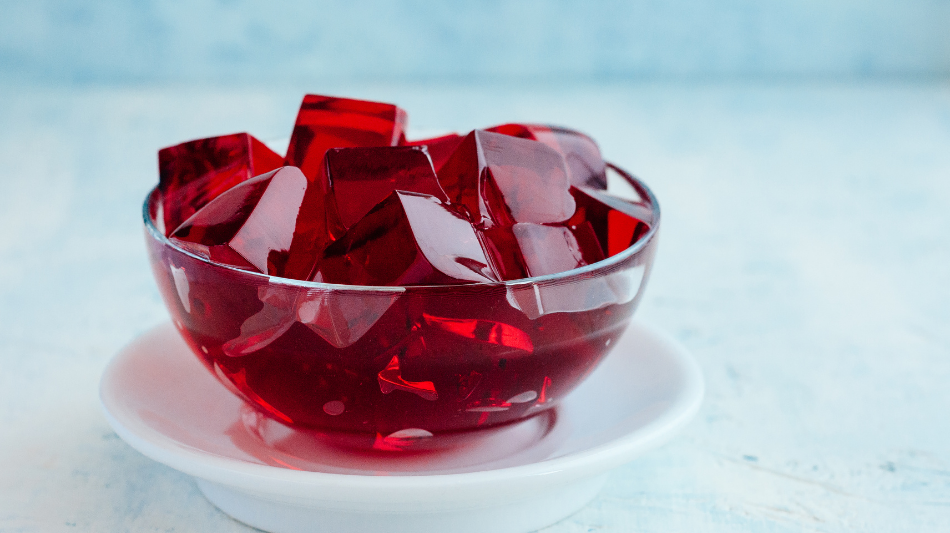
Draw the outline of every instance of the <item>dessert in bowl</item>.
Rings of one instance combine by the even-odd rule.
[[[657,242],[659,207],[649,188],[628,173],[592,157],[593,140],[571,130],[529,125],[509,125],[420,141],[404,140],[405,114],[392,105],[310,96],[306,97],[285,159],[246,134],[189,142],[160,152],[162,182],[147,198],[143,210],[150,261],[160,290],[177,328],[196,356],[226,387],[262,413],[285,424],[328,431],[413,438],[509,423],[549,410],[593,370],[628,326],[649,274]],[[628,185],[633,197],[621,200],[605,191],[608,172]]]

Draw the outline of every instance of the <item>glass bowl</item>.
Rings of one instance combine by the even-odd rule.
[[[647,282],[657,244],[660,211],[655,197],[642,182],[619,168],[609,165],[650,217],[650,230],[629,248],[598,263],[554,275],[505,282],[438,286],[375,287],[304,282],[245,271],[201,258],[171,244],[155,221],[161,220],[161,200],[155,189],[147,197],[143,211],[150,262],[161,293],[178,331],[202,363],[226,387],[262,413],[282,423],[324,431],[376,434],[410,439],[513,422],[549,410],[593,371],[627,327]]]

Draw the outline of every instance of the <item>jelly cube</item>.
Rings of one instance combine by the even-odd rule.
[[[443,201],[447,199],[439,184],[425,147],[406,146],[402,147],[346,148],[328,150],[326,154],[326,170],[334,199],[336,214],[345,228],[349,228],[363,217],[377,204],[396,190],[428,194]]]
[[[455,133],[435,138],[406,142],[406,146],[426,146],[432,162],[433,167],[437,173],[456,149],[464,138]]]
[[[480,231],[480,236],[492,269],[498,279],[503,280],[514,280],[529,277],[516,239],[510,226],[494,226]]]
[[[332,208],[333,204],[329,191],[329,185],[325,175],[321,175],[308,183],[294,231],[294,236],[288,254],[283,276],[303,280],[309,279],[319,255],[326,246],[345,231],[337,216]]]
[[[292,167],[284,167],[241,183],[217,197],[187,220],[172,233],[172,238],[188,248],[190,243],[208,247],[210,259],[243,267],[251,266],[259,272],[286,277],[307,277],[312,269],[312,264],[303,272],[287,272],[286,267],[298,220],[321,215],[307,208],[304,201],[309,183],[299,169]],[[317,250],[309,250],[315,262]]]
[[[346,147],[397,146],[403,138],[407,120],[406,111],[390,104],[306,94],[301,105],[292,134],[285,164],[299,167],[308,179],[315,181],[324,171],[324,155],[328,149]]]
[[[464,138],[457,149],[439,171],[438,178],[451,202],[479,227],[506,226],[521,222],[538,223],[555,223],[564,221],[574,213],[575,205],[570,193],[567,173],[562,155],[544,144],[497,133],[474,130]]]
[[[276,285],[263,285],[258,288],[258,298],[263,305],[260,311],[250,316],[242,323],[239,336],[223,344],[222,348],[225,354],[231,357],[238,357],[250,354],[266,347],[289,330],[296,321],[296,316],[299,297],[299,293],[294,289]]]
[[[493,228],[482,233],[496,274],[502,279],[511,280],[555,274],[597,262],[605,258],[591,224],[583,223],[573,227],[561,225],[545,225],[525,223],[518,223],[509,228]]]
[[[160,178],[159,188],[163,197],[163,224],[167,236],[199,209],[225,191],[238,184],[255,176],[274,170],[282,165],[282,158],[248,133],[235,134],[196,140],[161,149],[158,154]]]
[[[592,138],[580,132],[562,127],[531,124],[507,124],[493,127],[486,130],[517,137],[539,141],[555,149],[564,157],[572,185],[588,187],[603,190],[607,189],[606,167],[597,144]]]
[[[261,309],[242,323],[239,336],[225,343],[223,349],[226,355],[236,357],[250,354],[266,347],[280,337],[298,322],[306,326],[336,348],[344,348],[357,342],[368,332],[399,297],[401,292],[369,291],[350,292],[344,291],[315,291],[302,294],[297,287],[269,284],[258,287],[258,298],[262,304]]]
[[[645,274],[645,268],[639,267],[634,269],[621,270],[601,276],[594,276],[562,284],[539,284],[511,285],[506,288],[508,303],[514,308],[521,311],[531,320],[535,320],[542,316],[559,313],[571,314],[590,311],[611,305],[627,303],[634,299],[640,291]],[[565,334],[565,338],[573,338],[569,335]]]
[[[607,258],[607,256],[592,225],[589,221],[583,221],[572,225],[566,224],[570,229],[578,244],[583,260],[587,264],[592,264]]]
[[[608,257],[613,256],[628,248],[647,232],[653,222],[653,212],[649,207],[643,204],[630,202],[610,195],[605,192],[584,187],[572,187],[571,192],[577,204],[577,210],[568,222],[568,225],[578,225],[589,222]]]
[[[359,285],[415,285],[448,284],[491,281],[493,276],[475,230],[469,222],[451,211],[435,197],[423,194],[395,191],[356,224],[342,237],[327,247],[313,279],[318,281]]]
[[[369,331],[400,296],[400,292],[370,291],[349,292],[338,290],[323,292],[316,292],[309,294],[298,303],[296,320],[308,327],[336,348],[344,348],[357,342]]]
[[[518,244],[528,275],[534,277],[559,273],[588,264],[577,240],[569,227],[519,223],[513,226],[512,231]]]
[[[202,208],[172,232],[170,239],[180,247],[216,262],[258,272],[266,272],[266,267],[262,269],[251,262],[228,244],[240,230],[267,189],[270,182],[266,174],[260,179],[251,179],[221,194]]]
[[[495,227],[481,231],[482,238],[494,271],[500,279],[511,280],[555,274],[597,262],[605,258],[602,248],[590,223],[582,221],[575,225],[544,225],[525,223],[519,223],[509,227]]]

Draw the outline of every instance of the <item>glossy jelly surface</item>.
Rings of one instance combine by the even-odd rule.
[[[296,166],[281,168],[243,182],[226,191],[214,199],[183,223],[172,233],[171,238],[177,245],[213,261],[268,274],[287,277],[284,271],[298,219],[313,216],[313,211],[305,208],[304,202],[308,181]]]
[[[339,239],[326,249],[313,281],[353,285],[392,286],[451,284],[492,281],[493,276],[475,230],[469,222],[451,211],[435,197],[422,194],[394,191]]]
[[[557,223],[568,219],[575,211],[575,203],[569,192],[570,185],[563,157],[555,150],[539,142],[487,131],[474,130],[462,140],[452,155],[439,169],[438,178],[451,203],[477,226],[483,228],[512,225],[519,222],[540,223]]]
[[[336,215],[345,228],[350,228],[395,190],[408,191],[430,195],[443,202],[447,202],[446,196],[439,184],[432,162],[426,149],[418,146],[407,147],[375,147],[341,148],[328,150],[325,157],[326,167]]]
[[[284,159],[248,133],[233,134],[190,141],[162,149],[158,152],[160,181],[159,187],[165,198],[162,216],[158,217],[166,235],[171,234],[182,223],[213,199],[241,182],[273,170],[282,165]]]
[[[392,104],[373,102],[344,98],[307,94],[303,100],[292,132],[285,165],[298,167],[311,180],[319,180],[324,170],[324,156],[327,150],[334,148],[368,146],[395,146],[403,141],[407,118],[405,111]]]
[[[488,131],[538,141],[558,151],[563,157],[566,163],[571,183],[576,186],[583,186],[603,190],[607,188],[606,173],[606,165],[602,158],[599,148],[595,141],[587,135],[572,129],[550,125],[526,124],[506,124],[488,128]]]
[[[565,253],[548,262],[539,254],[521,262],[530,278],[511,281],[492,280],[473,243],[453,242],[458,259],[444,265],[445,257],[417,247],[404,272],[422,274],[415,283],[395,280],[398,285],[361,286],[290,280],[215,262],[167,239],[156,218],[164,212],[160,191],[153,191],[145,205],[146,238],[154,274],[174,322],[194,352],[220,381],[263,413],[283,423],[305,427],[381,435],[420,435],[478,428],[514,421],[550,409],[596,367],[629,323],[649,274],[656,245],[659,209],[651,193],[636,179],[621,172],[644,200],[639,208],[650,221],[643,231],[620,224],[620,234],[611,241],[612,211],[591,203],[600,215],[579,221],[563,220],[576,211],[560,196],[541,214],[558,212],[555,221],[533,219],[538,213],[506,207],[508,215],[527,212],[526,218],[511,217],[502,228],[527,251],[556,245]],[[393,193],[351,229],[388,208],[381,217],[399,221],[400,239],[450,226],[466,238],[480,238],[476,225],[442,209],[438,198],[420,193]],[[583,243],[590,241],[628,243],[622,250],[597,250]],[[345,256],[374,239],[355,239],[346,245],[330,244],[341,248],[339,256]],[[432,286],[426,276],[435,271],[454,274]],[[492,216],[503,203],[492,203],[484,213],[476,201],[477,213]],[[570,189],[570,203],[587,201],[589,197]],[[371,251],[385,262],[388,249],[379,245]],[[518,174],[517,164],[501,162],[502,170]],[[434,234],[418,241],[434,242]]]

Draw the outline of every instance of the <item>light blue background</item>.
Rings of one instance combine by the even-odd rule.
[[[108,83],[193,82],[274,84],[320,80],[459,80],[536,79],[598,81],[609,79],[810,78],[939,77],[950,75],[950,0],[850,0],[828,1],[731,0],[601,1],[542,0],[459,2],[356,0],[344,2],[287,1],[270,3],[230,0],[115,2],[50,1],[20,2],[0,0],[0,78],[7,82],[46,83]]]

